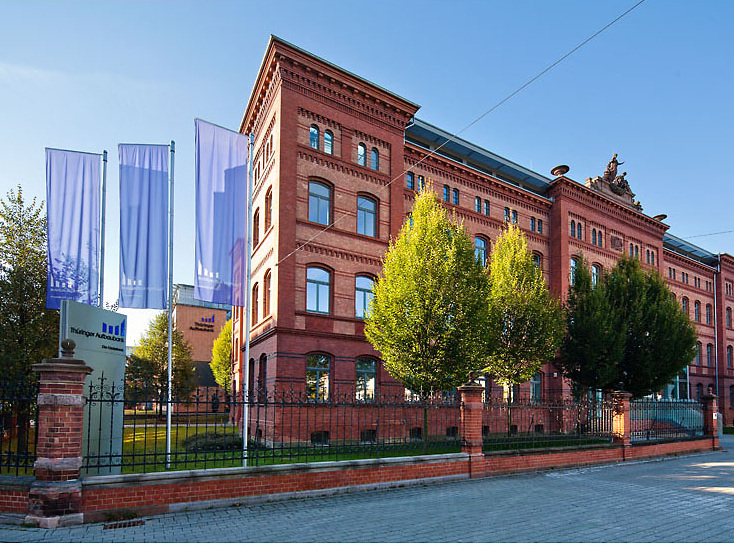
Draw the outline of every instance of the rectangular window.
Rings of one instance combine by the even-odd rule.
[[[330,357],[319,354],[315,354],[307,356],[306,379],[306,389],[307,399],[311,401],[326,401],[329,397],[329,383]]]
[[[355,398],[359,401],[371,401],[375,400],[377,360],[370,358],[358,358],[356,365],[356,379]]]

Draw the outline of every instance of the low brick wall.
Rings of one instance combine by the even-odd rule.
[[[244,504],[276,499],[328,494],[353,490],[395,487],[411,484],[466,479],[552,469],[577,467],[715,450],[710,438],[686,441],[633,446],[614,445],[577,449],[547,449],[535,451],[503,452],[471,456],[465,453],[412,457],[356,460],[350,461],[203,470],[90,477],[82,481],[82,508],[85,521],[98,521],[130,513],[140,516],[187,510]]]
[[[34,478],[27,477],[0,476],[0,513],[20,514],[24,515],[27,513],[29,504],[29,491]]]

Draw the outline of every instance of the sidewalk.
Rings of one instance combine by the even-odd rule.
[[[733,542],[734,534],[734,436],[722,436],[721,445],[732,452],[713,452],[661,460],[446,483],[419,485],[405,488],[362,492],[141,518],[142,525],[111,529],[103,523],[47,530],[0,524],[0,542],[169,542],[526,542]]]

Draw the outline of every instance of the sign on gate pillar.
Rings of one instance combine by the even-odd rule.
[[[84,361],[94,369],[85,384],[84,395],[87,400],[84,412],[83,455],[86,463],[91,465],[82,472],[89,475],[121,474],[121,461],[124,421],[124,389],[126,354],[126,316],[115,312],[71,301],[63,301],[61,309],[60,330],[61,339],[73,339],[76,344],[75,357]]]

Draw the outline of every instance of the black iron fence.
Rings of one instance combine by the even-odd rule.
[[[484,404],[482,432],[485,452],[507,450],[560,447],[608,443],[612,442],[613,402],[607,399],[577,401],[572,399],[561,399],[540,401],[528,398],[516,398],[510,402],[501,398],[489,398]]]
[[[666,400],[642,399],[631,402],[630,408],[631,430],[631,442],[636,442],[670,440],[677,440],[704,436],[703,403],[691,400]]]
[[[17,377],[3,377],[0,381],[0,474],[4,475],[25,476],[32,476],[36,453],[38,410],[37,406],[38,384],[34,377],[30,376]]]
[[[459,452],[461,444],[459,403],[453,397],[426,401],[410,401],[394,399],[360,401],[351,396],[334,396],[328,401],[313,401],[303,393],[289,390],[274,393],[254,392],[246,394],[225,395],[221,389],[202,388],[189,398],[174,398],[171,402],[171,431],[167,434],[168,405],[142,396],[158,396],[156,391],[127,390],[118,384],[100,380],[95,384],[89,384],[85,409],[85,436],[83,446],[83,475],[95,475],[160,471],[168,469],[197,469],[322,461]],[[246,426],[241,421],[245,412],[249,421]]]

